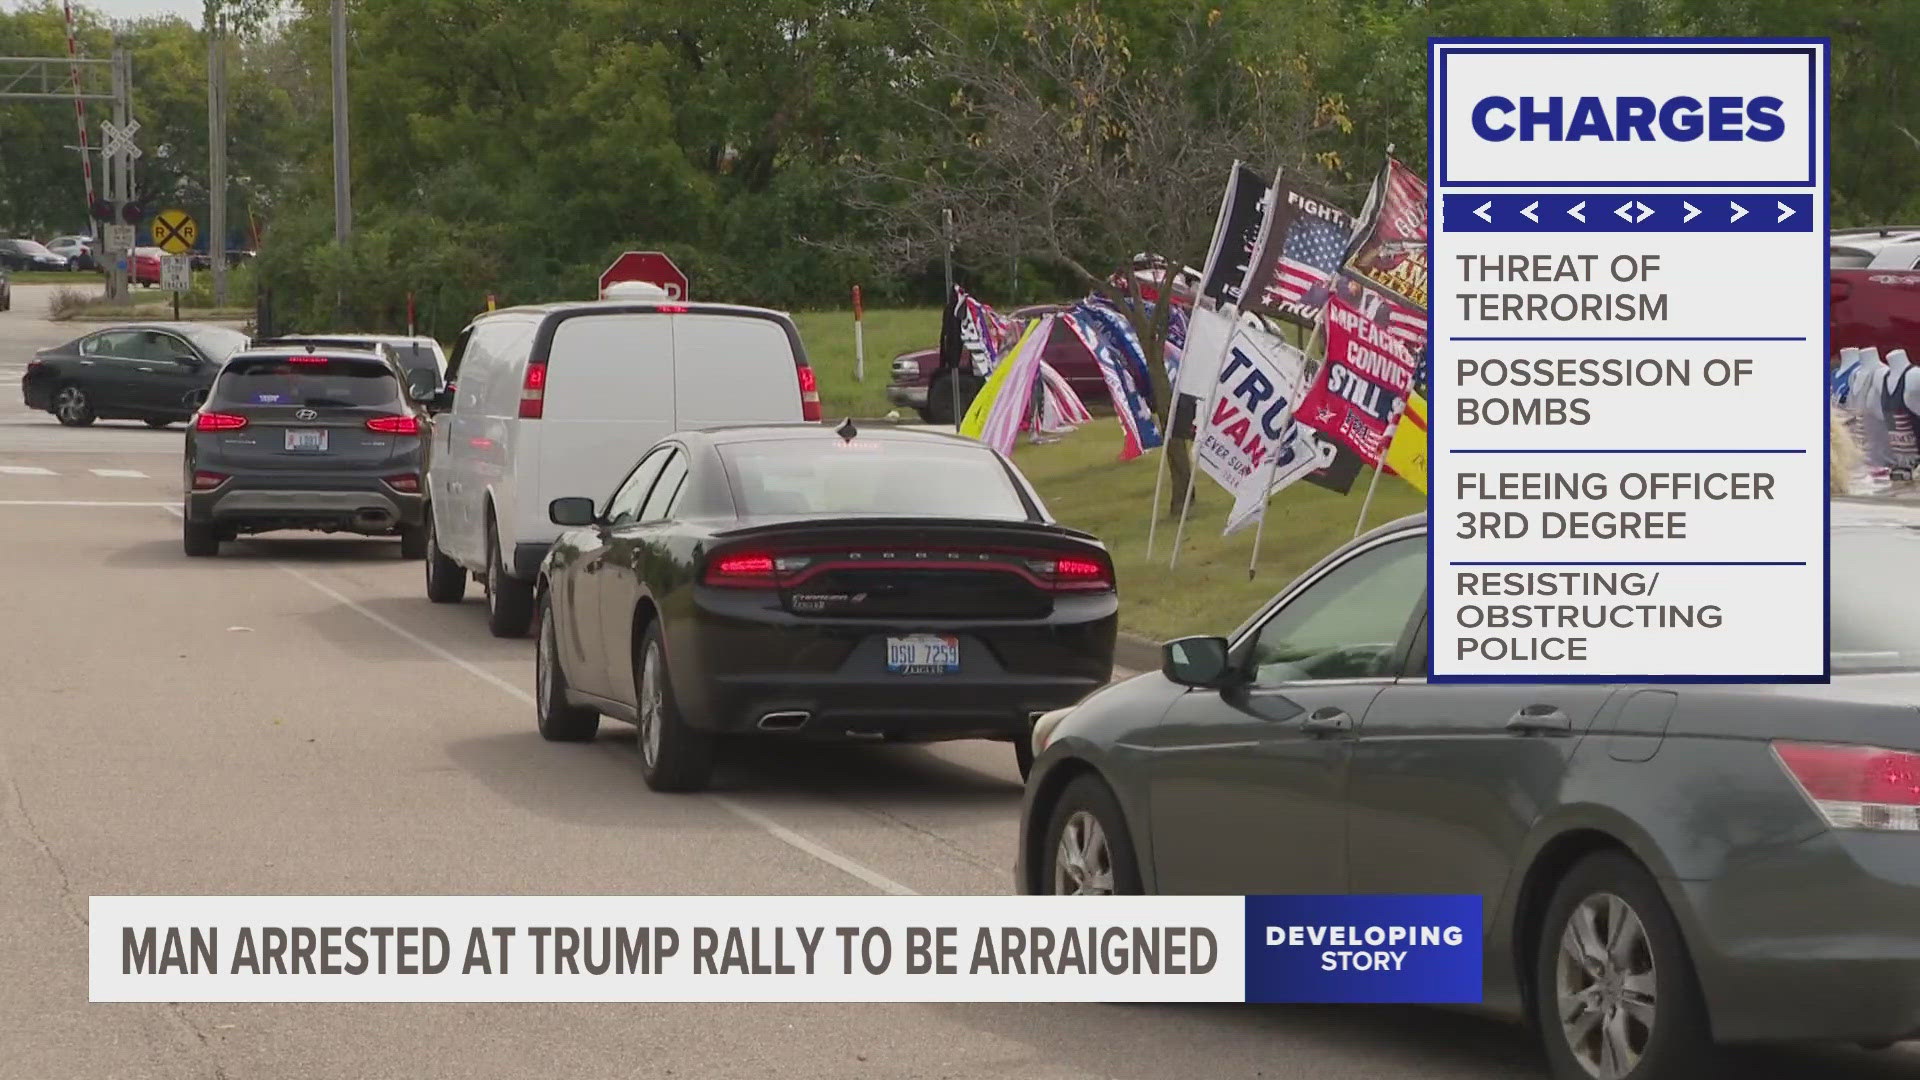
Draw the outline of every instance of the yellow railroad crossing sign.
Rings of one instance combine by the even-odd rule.
[[[197,240],[198,234],[197,224],[184,210],[170,209],[161,212],[154,219],[151,226],[151,234],[154,244],[170,254],[184,254],[192,250]]]

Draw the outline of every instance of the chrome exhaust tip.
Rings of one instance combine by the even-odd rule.
[[[765,714],[759,719],[757,726],[761,731],[791,731],[801,729],[810,719],[810,713],[805,711],[778,711]]]

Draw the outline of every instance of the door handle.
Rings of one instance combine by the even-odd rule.
[[[1570,717],[1556,706],[1541,704],[1527,705],[1517,711],[1506,723],[1507,730],[1520,734],[1563,735],[1572,733],[1572,723]]]
[[[1328,706],[1314,711],[1303,720],[1301,727],[1304,733],[1320,736],[1347,735],[1354,730],[1354,721],[1350,714],[1338,707]]]

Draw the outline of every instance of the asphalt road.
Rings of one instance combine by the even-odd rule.
[[[711,795],[653,795],[639,783],[632,729],[614,723],[589,745],[545,745],[533,728],[531,643],[489,638],[477,599],[453,608],[424,601],[419,564],[399,560],[395,541],[290,538],[231,543],[220,560],[186,560],[179,546],[179,433],[114,422],[74,431],[22,409],[12,388],[31,351],[84,330],[40,321],[46,288],[20,285],[0,334],[0,656],[8,658],[0,685],[0,1078],[295,1077],[565,1077],[1186,1078],[1540,1078],[1535,1051],[1516,1029],[1437,1010],[1331,1007],[1013,1005],[89,1005],[86,1000],[86,898],[98,894],[715,894],[999,893],[1008,890],[1019,786],[1010,748],[997,744],[797,750],[752,754],[726,768]],[[1755,1056],[1747,1077],[1920,1077],[1920,1054],[1800,1050]],[[1284,842],[1284,822],[1267,834],[1240,822],[1252,842]]]

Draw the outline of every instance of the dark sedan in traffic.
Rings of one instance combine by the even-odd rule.
[[[638,725],[644,780],[657,790],[695,790],[708,782],[718,735],[915,742],[975,738],[1012,740],[1025,767],[1032,717],[1079,699],[1111,677],[1118,609],[1111,558],[1097,539],[1054,522],[1012,462],[977,441],[880,425],[858,430],[849,422],[836,429],[807,423],[678,433],[651,449],[601,507],[585,496],[554,500],[551,518],[572,529],[555,542],[538,577],[537,721],[550,741],[591,739],[602,714]]]
[[[50,412],[65,426],[86,426],[98,419],[137,419],[159,428],[191,416],[229,357],[249,343],[246,335],[230,329],[196,323],[149,323],[118,326],[96,331],[61,345],[36,352],[22,376],[22,395],[26,408]]]
[[[1314,567],[1227,638],[1189,638],[1167,644],[1163,667],[1039,719],[1021,827],[1016,886],[1026,893],[1300,894],[1460,894],[1481,896],[1485,915],[1484,1005],[1536,1025],[1560,1080],[1693,1078],[1721,1042],[1839,1040],[1877,1046],[1920,1034],[1920,613],[1904,571],[1920,558],[1920,509],[1832,504],[1831,685],[1428,685],[1426,520],[1409,517],[1352,542]]]

